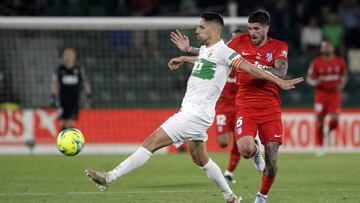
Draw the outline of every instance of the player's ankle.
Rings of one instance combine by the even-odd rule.
[[[230,170],[225,170],[224,175],[225,176],[231,176],[232,177],[233,176],[233,172],[229,171]]]

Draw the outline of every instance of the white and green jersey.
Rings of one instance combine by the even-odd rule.
[[[215,115],[215,106],[230,73],[232,61],[240,57],[237,53],[226,45],[222,39],[211,47],[201,46],[198,58],[193,67],[191,75],[188,80],[186,93],[183,99],[181,110],[198,116],[208,122],[212,123]]]

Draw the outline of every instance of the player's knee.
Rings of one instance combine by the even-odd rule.
[[[150,136],[145,139],[145,141],[144,141],[142,146],[148,150],[153,153],[157,150],[159,139],[158,137],[159,129],[158,129],[154,131]]]
[[[219,147],[224,148],[228,146],[228,143],[226,141],[219,139],[217,140],[218,142]]]
[[[222,148],[223,148],[227,147],[230,141],[230,135],[226,134],[222,134],[224,135],[219,135],[217,138],[218,145]]]
[[[208,161],[208,158],[204,158],[193,156],[192,157],[193,163],[194,163],[200,167],[202,167],[206,165]]]
[[[254,138],[250,136],[245,136],[247,137],[240,138],[237,142],[238,147],[239,151],[239,152],[243,157],[247,159],[247,158],[251,158],[253,154],[254,150],[256,150],[256,148],[254,144]]]
[[[277,171],[278,167],[277,168],[276,162],[271,162],[273,163],[269,163],[266,165],[265,172],[266,176],[270,178],[272,178],[276,176]]]

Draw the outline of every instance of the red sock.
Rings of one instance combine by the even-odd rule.
[[[262,178],[262,182],[261,186],[260,193],[264,195],[267,195],[275,179],[276,178],[268,178],[267,176],[263,175]]]
[[[331,131],[337,128],[338,126],[338,121],[336,119],[332,119],[331,121],[330,119],[329,126],[329,131]]]
[[[323,146],[323,136],[324,138],[323,133],[323,129],[321,125],[319,128],[319,125],[316,129],[315,141],[315,145],[318,146]]]
[[[240,155],[236,142],[233,142],[233,147],[230,153],[230,158],[227,169],[228,171],[233,172],[237,166],[240,159]]]

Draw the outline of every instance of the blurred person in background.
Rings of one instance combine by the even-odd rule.
[[[329,41],[335,49],[335,52],[343,56],[345,53],[344,46],[344,42],[345,30],[341,24],[339,23],[338,16],[334,13],[330,13],[329,17],[328,15],[327,18],[327,22],[323,27],[322,29],[323,31],[324,40]]]
[[[348,80],[348,74],[345,61],[344,59],[334,54],[334,47],[329,41],[323,41],[320,48],[321,56],[316,57],[312,62],[309,68],[307,76],[307,83],[315,88],[314,107],[317,123],[315,144],[317,148],[317,155],[320,156],[324,154],[323,148],[324,142],[324,134],[330,139],[330,134],[338,128],[338,121],[341,105],[341,94]],[[326,120],[328,120],[328,124],[325,128]]]
[[[310,17],[308,23],[301,31],[301,47],[303,51],[313,57],[317,55],[319,46],[320,46],[323,36],[322,29],[319,27],[318,22],[316,17]]]
[[[51,92],[53,102],[54,106],[59,107],[60,115],[59,117],[61,122],[60,124],[61,130],[74,127],[75,122],[78,118],[80,102],[80,98],[82,87],[83,87],[89,102],[91,95],[91,88],[90,84],[87,79],[85,72],[83,68],[76,64],[76,51],[72,48],[65,48],[63,52],[63,64],[60,64],[55,71],[52,77]]]

